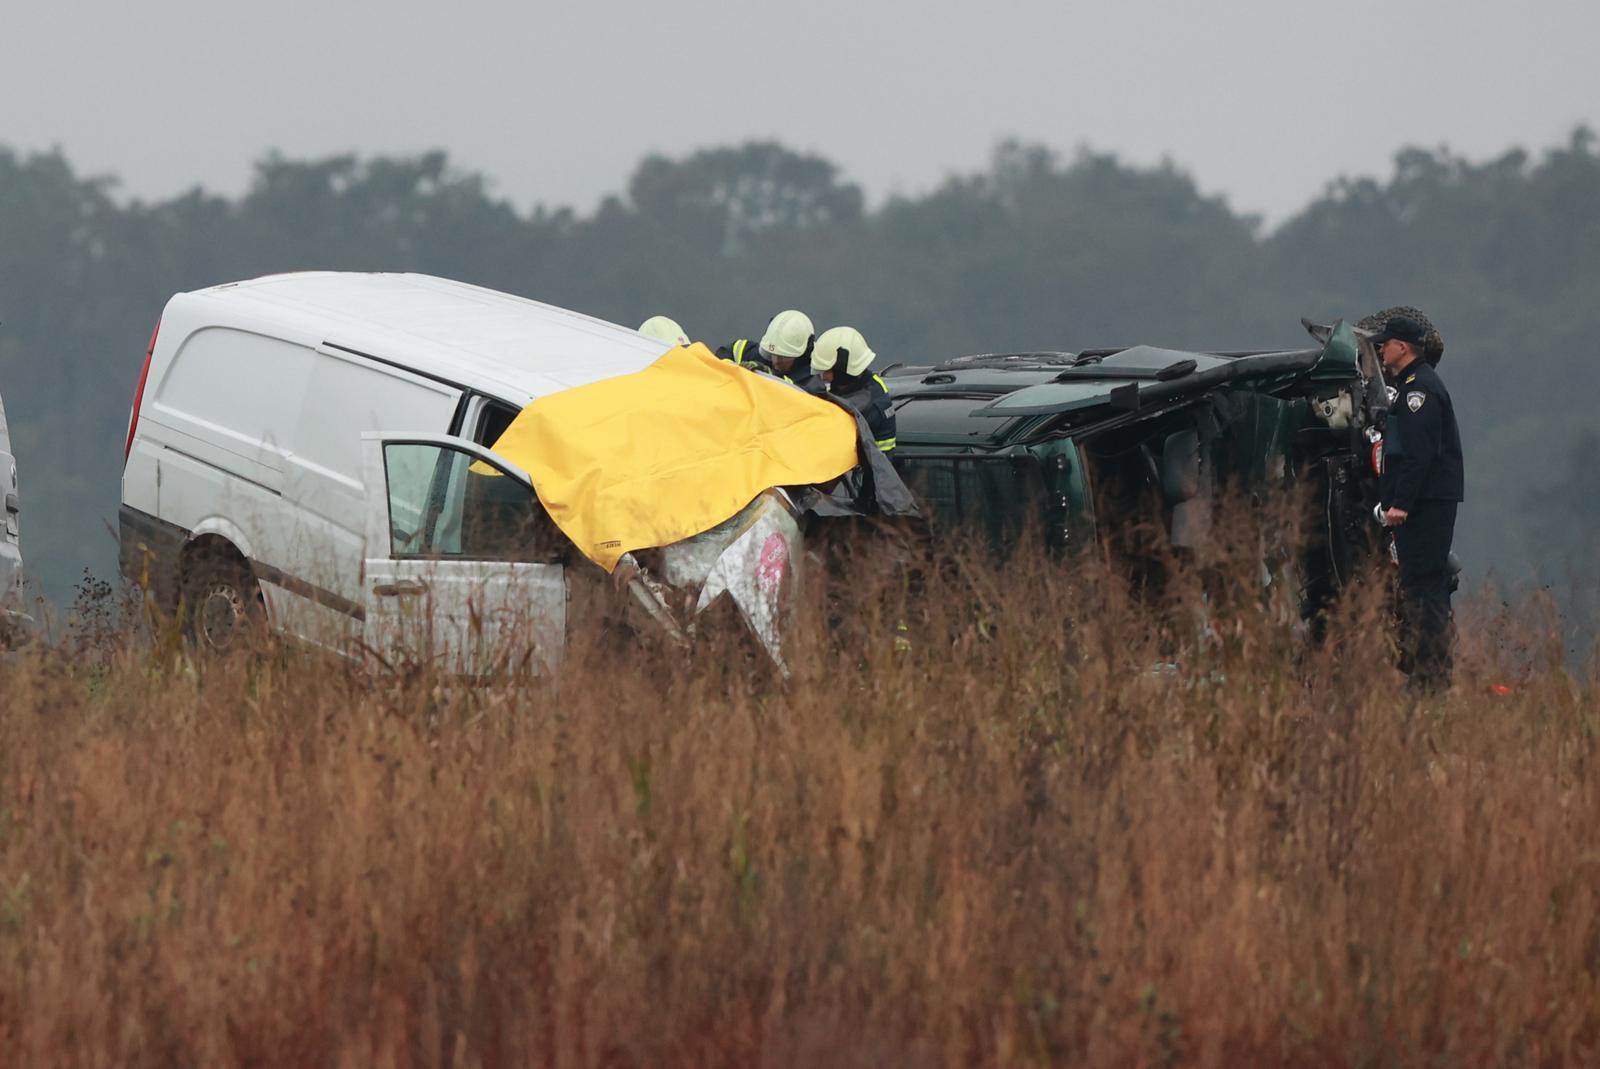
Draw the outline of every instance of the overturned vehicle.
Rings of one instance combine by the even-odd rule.
[[[1265,351],[1180,351],[1144,346],[1076,352],[1041,352],[968,356],[933,365],[893,367],[886,373],[897,401],[899,469],[938,528],[976,533],[1003,551],[1028,530],[1042,535],[1047,545],[1063,550],[1092,545],[1129,547],[1136,533],[1157,532],[1171,550],[1197,549],[1208,537],[1222,492],[1306,486],[1324,514],[1297,570],[1303,611],[1311,617],[1380,544],[1373,518],[1387,396],[1377,359],[1363,333],[1342,322],[1330,326],[1305,324],[1316,344],[1302,349]]]

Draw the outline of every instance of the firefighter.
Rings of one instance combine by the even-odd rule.
[[[778,313],[770,322],[758,344],[748,339],[740,339],[718,349],[717,356],[748,368],[773,375],[804,389],[815,389],[815,380],[810,361],[815,338],[812,320],[801,311],[790,309]]]
[[[857,329],[841,326],[832,328],[817,338],[811,358],[811,367],[827,385],[828,391],[861,414],[865,419],[879,449],[888,454],[896,448],[896,419],[890,408],[889,388],[881,377],[870,371],[875,355]]]
[[[1394,528],[1402,606],[1402,650],[1414,690],[1429,692],[1449,687],[1451,668],[1450,552],[1458,506],[1464,496],[1463,453],[1451,397],[1425,354],[1428,330],[1413,318],[1394,316],[1371,338],[1394,392],[1385,427],[1383,474],[1379,485],[1384,522]]]
[[[791,309],[779,313],[770,323],[759,345],[759,351],[777,376],[803,389],[812,389],[819,384],[813,371],[811,360],[816,339],[812,320],[800,311]]]
[[[676,346],[686,346],[692,343],[682,328],[675,320],[663,315],[655,315],[644,321],[638,329],[639,333],[668,344]]]

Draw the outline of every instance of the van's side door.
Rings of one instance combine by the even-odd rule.
[[[547,515],[524,472],[490,451],[462,439],[436,434],[389,434],[370,432],[363,435],[367,520],[363,589],[365,643],[387,661],[427,662],[453,674],[482,675],[509,668],[552,669],[560,662],[565,642],[567,541]]]

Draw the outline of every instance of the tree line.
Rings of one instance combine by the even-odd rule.
[[[1444,149],[1404,149],[1386,178],[1336,178],[1305,208],[1274,228],[1203,191],[1175,164],[1141,167],[1086,149],[1068,157],[1029,143],[1002,143],[982,171],[952,176],[930,192],[871,204],[833,162],[765,141],[642,160],[622,189],[588,212],[546,205],[523,211],[498,194],[487,176],[454,166],[443,151],[408,157],[261,158],[245,194],[226,197],[199,188],[156,202],[118,198],[114,178],[81,174],[61,152],[22,153],[0,146],[0,388],[10,420],[24,496],[24,550],[30,572],[60,599],[87,567],[104,576],[115,572],[114,528],[127,412],[147,336],[171,293],[273,272],[310,268],[424,271],[522,294],[631,325],[662,312],[712,344],[759,331],[778,308],[802,307],[820,324],[857,325],[884,360],[924,362],[971,352],[1085,347],[1141,342],[1180,348],[1300,345],[1299,317],[1352,319],[1393,304],[1419,305],[1441,329],[1447,348],[1441,370],[1455,397],[1466,441],[1469,483],[1457,543],[1473,574],[1556,580],[1595,564],[1600,507],[1593,408],[1600,381],[1591,349],[1600,328],[1600,164],[1592,132],[1579,127],[1564,144],[1472,162]]]

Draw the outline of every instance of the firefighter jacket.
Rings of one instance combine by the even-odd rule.
[[[767,356],[761,352],[757,343],[749,339],[739,339],[717,349],[715,355],[720,359],[726,360],[748,369],[773,376],[811,393],[822,393],[822,385],[812,370],[809,352],[797,360],[787,373],[778,371]]]
[[[727,360],[737,365],[772,374],[773,369],[759,349],[758,343],[752,339],[740,338],[716,349],[715,355],[720,359]]]
[[[896,443],[896,418],[891,410],[889,389],[883,379],[874,373],[855,376],[846,376],[836,374],[829,392],[863,415],[879,449],[886,453],[894,451]]]

